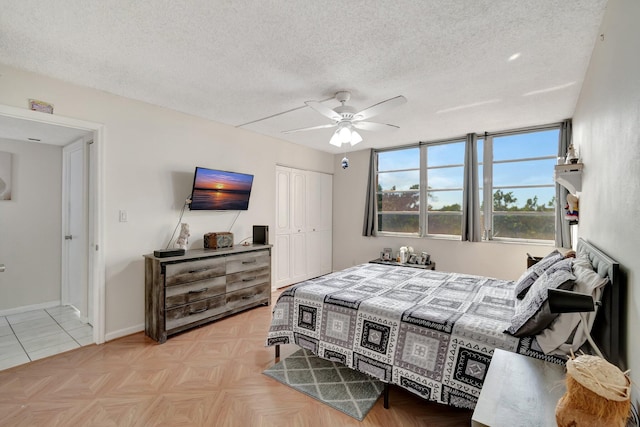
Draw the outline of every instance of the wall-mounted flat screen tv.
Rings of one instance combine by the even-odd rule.
[[[251,192],[253,179],[253,175],[196,167],[194,177],[190,208],[192,210],[248,210],[249,200]]]

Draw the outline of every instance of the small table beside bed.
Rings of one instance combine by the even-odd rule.
[[[579,314],[571,313],[544,317],[544,301],[539,301],[546,292],[545,286],[567,289],[567,277],[576,282],[574,290],[579,291],[577,266],[586,264],[590,269],[584,273],[597,276],[588,287],[602,304],[594,318],[592,336],[602,352],[611,363],[619,365],[619,347],[620,297],[618,263],[584,240],[579,239],[575,261],[547,260],[531,267],[516,282],[486,277],[369,263],[356,266],[297,284],[283,291],[275,305],[266,345],[275,347],[279,358],[279,344],[295,344],[311,351],[319,357],[338,362],[383,381],[385,385],[384,402],[388,408],[388,384],[397,385],[428,400],[452,406],[473,409],[477,403],[495,348],[562,365],[567,361],[566,348],[577,345]],[[558,273],[561,264],[574,270]],[[524,281],[528,290],[522,291]],[[527,317],[533,309],[535,316]]]

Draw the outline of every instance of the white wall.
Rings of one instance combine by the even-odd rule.
[[[431,254],[432,260],[436,262],[436,269],[439,270],[487,276],[510,280],[516,280],[526,268],[526,252],[536,256],[544,256],[554,248],[546,245],[531,245],[491,242],[463,242],[456,240],[409,237],[405,238],[393,237],[363,237],[362,234],[369,162],[369,149],[347,154],[351,164],[348,169],[336,169],[334,176],[334,229],[333,233],[334,245],[334,270],[343,268],[377,258],[384,247],[390,247],[396,252],[400,246],[408,245],[413,246],[415,251],[425,251]],[[343,155],[335,155],[334,163],[338,165]]]
[[[142,255],[165,246],[178,220],[180,210],[191,189],[194,167],[200,166],[254,174],[254,185],[248,210],[241,213],[232,230],[237,241],[251,236],[252,224],[267,224],[273,231],[275,220],[275,163],[329,173],[333,173],[333,156],[240,129],[169,110],[0,65],[0,104],[25,108],[30,97],[55,104],[55,114],[105,124],[105,240],[104,244],[106,271],[106,338],[142,329],[144,322],[144,269]],[[182,221],[189,223],[191,232],[190,247],[202,247],[202,236],[207,232],[228,230],[236,213],[193,212],[187,211]],[[119,222],[119,209],[128,211],[128,223]]]
[[[12,201],[0,201],[0,263],[6,264],[6,271],[0,274],[0,310],[8,310],[18,307],[59,302],[61,281],[61,228],[62,151],[61,147],[29,142],[0,139],[0,151],[12,152]]]
[[[577,105],[574,117],[574,141],[584,164],[582,191],[580,198],[580,215],[579,234],[619,261],[627,279],[626,317],[627,361],[634,382],[640,382],[640,342],[636,328],[640,321],[640,233],[638,222],[640,212],[640,88],[640,54],[640,28],[636,22],[640,14],[640,3],[636,0],[610,0],[601,29],[604,40],[597,40]]]

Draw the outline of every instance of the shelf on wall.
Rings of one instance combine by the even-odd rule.
[[[570,193],[574,194],[581,191],[582,171],[583,167],[583,163],[576,163],[574,164],[564,164],[555,166],[555,174],[554,178],[556,182],[565,187]]]

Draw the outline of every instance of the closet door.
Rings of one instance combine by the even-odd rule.
[[[332,175],[326,174],[320,174],[320,180],[321,184],[320,189],[320,219],[319,223],[320,237],[320,260],[321,274],[327,274],[332,272],[332,207],[333,193],[332,189],[333,179]]]
[[[322,174],[315,172],[307,172],[307,179],[306,187],[307,199],[307,257],[308,275],[310,279],[322,275],[321,261],[321,245],[320,228],[322,212],[321,211],[321,198]]]
[[[277,205],[276,220],[276,227],[275,234],[290,234],[291,232],[291,180],[291,168],[276,167],[276,201]]]
[[[306,184],[307,173],[303,171],[292,169],[291,174],[291,198],[290,202],[292,207],[291,216],[291,238],[290,242],[291,258],[291,267],[292,271],[291,278],[291,284],[308,279],[306,231],[307,233],[307,212],[306,199],[307,195]]]
[[[274,286],[278,288],[329,273],[332,269],[332,175],[277,166],[276,171],[276,196],[277,202],[275,243],[274,241],[275,275]]]
[[[288,168],[276,167],[276,221],[275,240],[273,250],[273,256],[275,260],[275,279],[272,284],[276,289],[290,284],[292,275],[291,268],[291,198],[291,169]]]
[[[308,220],[307,229],[307,253],[309,276],[311,278],[326,274],[331,272],[332,256],[332,176],[328,174],[313,172],[309,172],[307,178],[307,216]]]

